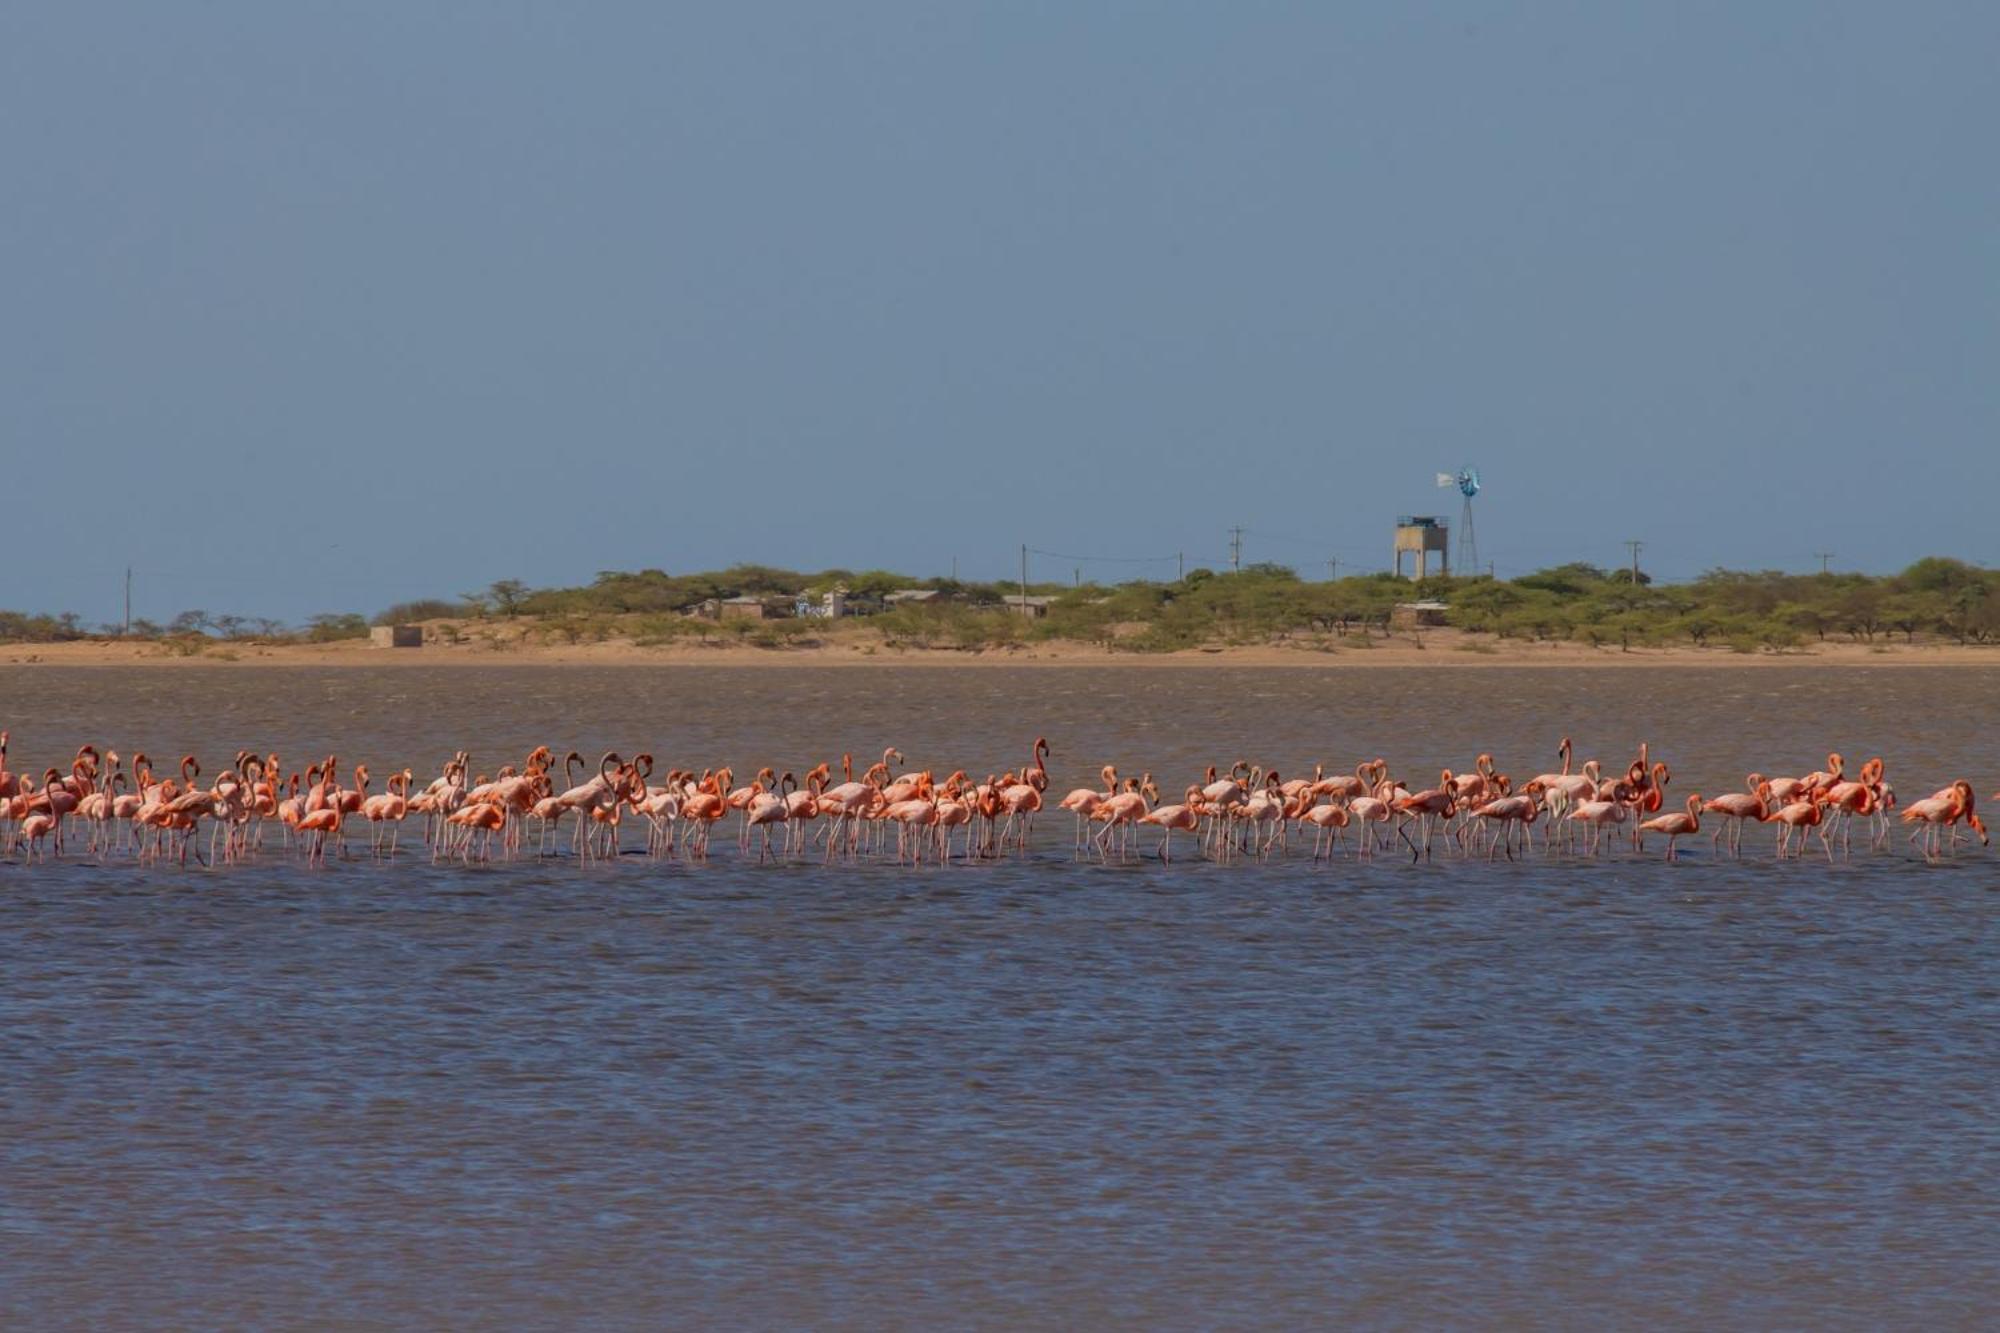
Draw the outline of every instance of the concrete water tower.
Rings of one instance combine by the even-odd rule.
[[[1449,575],[1449,530],[1445,519],[1432,516],[1402,516],[1397,519],[1394,550],[1395,570],[1398,577],[1404,577],[1404,558],[1406,554],[1415,554],[1414,573],[1407,577],[1420,581],[1430,576],[1430,559],[1434,554],[1439,567],[1437,572],[1440,577]]]

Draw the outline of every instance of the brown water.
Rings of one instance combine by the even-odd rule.
[[[747,866],[727,846],[705,867],[543,860],[476,868],[351,861],[311,874],[278,857],[216,871],[0,862],[0,1321],[9,1326],[372,1324],[391,1326],[1477,1323],[1980,1324],[2000,1297],[2000,1145],[1992,1099],[2000,1052],[1999,861],[1975,850],[1928,868],[1903,846],[1846,863],[1716,863],[1696,844],[1681,862],[1073,865],[1065,817],[1046,819],[1034,857],[979,867]],[[2000,791],[1999,671],[1926,669],[1576,672],[1482,667],[1405,676],[1385,670],[487,669],[0,669],[16,769],[52,761],[82,741],[218,759],[242,745],[430,772],[459,745],[490,769],[531,747],[650,749],[666,764],[790,767],[895,743],[919,766],[1017,766],[1035,733],[1051,738],[1058,791],[1112,760],[1176,787],[1206,764],[1248,755],[1286,771],[1384,754],[1411,777],[1490,749],[1517,776],[1550,767],[1556,737],[1619,762],[1643,736],[1676,768],[1676,793],[1881,752],[1905,800],[1961,775]]]

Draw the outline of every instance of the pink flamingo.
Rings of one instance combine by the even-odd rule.
[[[1903,810],[1902,819],[1905,823],[1926,825],[1911,836],[1911,843],[1923,835],[1926,860],[1934,864],[1940,859],[1943,828],[1954,827],[1963,818],[1979,833],[1983,846],[1989,842],[1986,826],[1973,811],[1973,789],[1970,782],[1961,779],[1931,797],[1912,803]]]
[[[1586,848],[1586,855],[1600,855],[1604,830],[1611,825],[1626,822],[1630,815],[1630,808],[1627,802],[1613,799],[1583,801],[1570,809],[1568,820],[1587,826],[1591,832]]]
[[[1504,843],[1510,860],[1514,859],[1513,835],[1515,829],[1530,830],[1540,811],[1540,803],[1535,797],[1524,795],[1511,795],[1497,798],[1475,808],[1472,813],[1477,817],[1490,821],[1495,830],[1489,841],[1489,861],[1493,858],[1496,849]]]
[[[1794,801],[1784,805],[1767,815],[1766,822],[1775,822],[1781,825],[1777,850],[1779,860],[1792,856],[1791,839],[1794,832],[1798,832],[1800,845],[1798,854],[1802,856],[1805,843],[1805,829],[1812,829],[1820,839],[1830,864],[1834,859],[1824,826],[1824,810],[1818,802],[1808,798]]]
[[[1767,781],[1754,784],[1751,792],[1728,793],[1709,800],[1702,806],[1703,812],[1719,815],[1729,821],[1727,829],[1718,821],[1712,836],[1712,850],[1719,850],[1719,841],[1726,830],[1730,835],[1730,855],[1739,859],[1742,830],[1746,821],[1763,822],[1769,813],[1770,786]]]
[[[790,818],[789,793],[796,788],[796,779],[788,771],[779,780],[776,788],[770,792],[759,791],[746,805],[744,820],[746,830],[757,829],[761,836],[759,864],[771,856],[771,826],[785,824]]]
[[[1347,808],[1336,803],[1308,805],[1299,818],[1315,827],[1315,838],[1313,858],[1317,862],[1325,852],[1327,859],[1331,859],[1333,843],[1344,837],[1344,832],[1352,818]]]
[[[1201,787],[1190,785],[1187,789],[1182,803],[1159,806],[1139,816],[1137,823],[1161,827],[1164,834],[1156,853],[1163,862],[1171,863],[1171,841],[1175,831],[1194,833],[1198,829],[1202,815]]]
[[[1470,800],[1486,789],[1487,780],[1483,772],[1479,775],[1477,786],[1462,789],[1450,770],[1442,771],[1438,787],[1409,795],[1394,802],[1397,811],[1419,821],[1423,836],[1421,855],[1430,856],[1435,821],[1451,819],[1461,795]],[[1490,756],[1482,755],[1481,759],[1490,765]],[[1413,859],[1418,855],[1413,847]]]
[[[385,784],[387,792],[367,798],[361,804],[361,814],[374,826],[371,832],[371,853],[381,854],[382,824],[390,825],[389,855],[394,856],[401,823],[409,812],[408,789],[413,776],[411,771],[407,768],[390,776]]]
[[[1639,833],[1650,832],[1665,834],[1668,839],[1666,858],[1669,862],[1677,859],[1677,841],[1679,837],[1696,835],[1700,828],[1699,814],[1702,807],[1701,793],[1693,793],[1687,799],[1685,812],[1674,812],[1643,821],[1638,826]]]
[[[1101,802],[1092,818],[1106,826],[1094,839],[1100,856],[1105,855],[1107,839],[1115,832],[1119,834],[1121,858],[1129,853],[1128,832],[1149,810],[1148,793],[1156,797],[1159,793],[1152,785],[1150,774],[1146,774],[1142,779],[1127,779],[1127,789],[1112,796]]]
[[[1102,792],[1089,788],[1072,789],[1059,803],[1058,808],[1072,812],[1075,817],[1075,834],[1073,850],[1079,852],[1084,849],[1087,836],[1086,825],[1103,802],[1115,796],[1119,790],[1116,767],[1107,764],[1100,771],[1100,776],[1106,787]]]

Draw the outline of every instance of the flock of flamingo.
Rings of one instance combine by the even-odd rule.
[[[844,754],[838,784],[826,762],[797,777],[765,767],[740,787],[731,768],[656,772],[652,755],[603,755],[594,769],[575,751],[565,756],[559,789],[553,752],[544,746],[491,775],[474,773],[467,752],[455,753],[420,792],[408,767],[389,774],[374,794],[367,764],[354,765],[348,786],[336,755],[284,776],[279,757],[243,751],[210,780],[192,754],[163,778],[148,757],[82,746],[64,768],[47,767],[39,779],[7,769],[8,733],[0,732],[0,841],[26,861],[63,856],[81,826],[87,855],[229,863],[260,852],[274,823],[283,847],[321,865],[330,844],[347,856],[350,830],[365,826],[373,856],[397,855],[403,823],[417,816],[430,857],[471,860],[521,855],[533,830],[536,854],[551,854],[568,819],[572,852],[583,859],[620,855],[626,818],[644,830],[647,855],[706,859],[715,828],[733,818],[738,849],[766,858],[886,856],[912,865],[1025,853],[1038,815],[1050,807],[1074,816],[1074,855],[1129,858],[1142,825],[1160,830],[1153,855],[1171,862],[1177,833],[1212,861],[1285,857],[1309,835],[1315,863],[1344,853],[1351,831],[1357,858],[1405,849],[1413,858],[1527,853],[1539,827],[1542,853],[1601,857],[1625,838],[1637,853],[1656,835],[1673,861],[1680,841],[1708,831],[1713,852],[1739,858],[1747,824],[1774,825],[1777,858],[1803,857],[1815,836],[1828,859],[1851,855],[1855,823],[1866,829],[1864,848],[1886,848],[1895,810],[1928,861],[1938,862],[1970,834],[1989,840],[1965,779],[1900,808],[1880,757],[1867,760],[1851,778],[1837,752],[1820,769],[1795,778],[1749,774],[1743,791],[1669,805],[1670,768],[1645,746],[1613,777],[1594,759],[1575,767],[1568,737],[1557,747],[1562,769],[1515,781],[1482,752],[1466,772],[1443,771],[1428,788],[1396,779],[1381,758],[1362,762],[1350,773],[1291,778],[1242,760],[1186,785],[1181,800],[1164,803],[1151,773],[1125,777],[1107,763],[1099,787],[1080,788],[1050,802],[1047,739],[1036,739],[1022,768],[975,781],[962,767],[938,780],[935,768],[897,772],[905,757],[892,747],[857,777]]]

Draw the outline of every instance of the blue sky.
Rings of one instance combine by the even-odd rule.
[[[537,585],[586,580],[598,569],[768,563],[1011,576],[1018,548],[1224,562],[1229,525],[1246,527],[1244,559],[1382,568],[1397,512],[1457,511],[1433,475],[1471,460],[1485,473],[1480,547],[1505,575],[1576,557],[1615,564],[1635,536],[1656,575],[1684,578],[1710,566],[1893,569],[1924,553],[2000,562],[1990,511],[2000,482],[2000,186],[1990,136],[2000,117],[2000,8],[1988,5],[731,4],[702,7],[606,1],[586,6],[205,3],[13,6],[0,19],[0,134],[10,177],[0,221],[0,429],[10,500],[0,606],[115,617],[125,562],[138,565],[140,615],[195,607],[292,618],[523,579]],[[1067,578],[1075,561],[1037,560],[1037,577]],[[1095,564],[1099,578],[1172,567]]]

